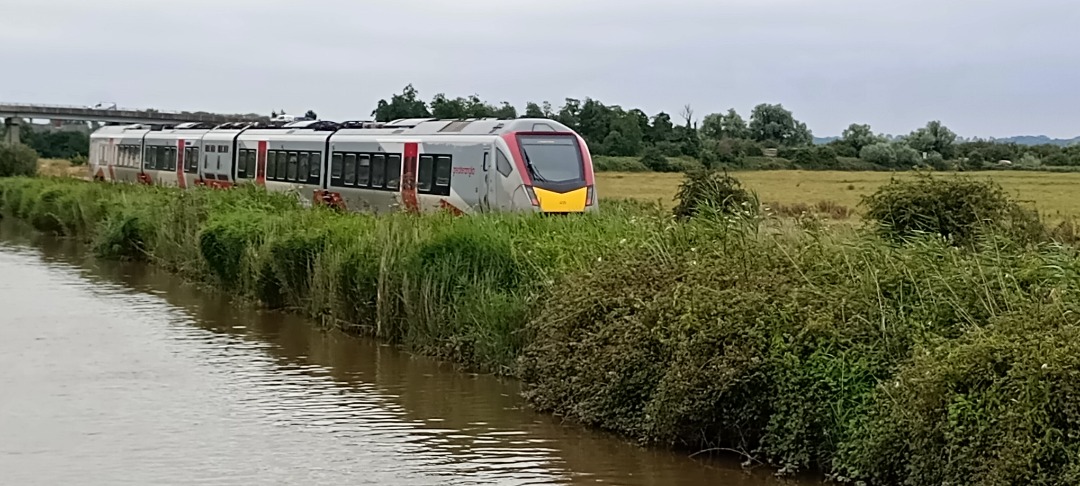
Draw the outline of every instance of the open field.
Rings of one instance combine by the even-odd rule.
[[[87,176],[87,166],[73,166],[70,161],[63,159],[39,159],[38,164],[38,168],[39,174],[44,176],[67,177],[72,177],[81,178]]]
[[[768,204],[794,205],[801,203],[815,204],[824,201],[831,201],[856,211],[861,197],[869,194],[892,177],[911,177],[911,173],[781,170],[777,171],[759,171],[731,172],[747,188],[757,192],[762,202]],[[1080,173],[1062,173],[1005,171],[963,172],[967,176],[982,178],[989,177],[996,181],[1015,199],[1038,209],[1042,215],[1050,221],[1057,221],[1080,216]],[[598,194],[603,198],[631,198],[653,202],[658,201],[666,207],[674,206],[674,196],[683,177],[682,173],[651,173],[600,172],[596,174]]]

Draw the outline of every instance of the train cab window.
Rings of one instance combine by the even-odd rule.
[[[417,176],[417,191],[426,193],[430,192],[432,187],[432,178],[434,171],[434,157],[429,155],[422,155],[419,159],[419,164]]]
[[[512,166],[508,159],[501,150],[496,150],[496,168],[499,173],[505,177],[509,177],[513,170]]]
[[[356,154],[346,154],[344,158],[344,185],[349,186],[353,186],[356,181]]]
[[[313,152],[310,156],[309,178],[314,184],[318,184],[320,182],[322,161],[321,156],[321,152]]]
[[[439,187],[449,187],[451,178],[452,166],[451,157],[447,156],[438,156],[436,160],[435,169],[435,180],[436,192],[440,192]]]
[[[308,152],[300,152],[299,155],[299,162],[297,171],[298,177],[298,182],[306,182],[309,177],[309,162],[310,156]]]
[[[276,180],[281,181],[286,180],[287,164],[287,153],[283,151],[279,151],[277,159],[277,176]]]
[[[341,153],[335,153],[332,155],[331,170],[331,177],[332,183],[339,183],[342,176],[342,172],[343,156]]]
[[[298,156],[297,152],[289,152],[288,155],[287,176],[286,179],[291,182],[295,182],[297,177],[298,160]]]
[[[401,155],[389,155],[387,161],[387,178],[386,189],[395,190],[399,189],[401,173]]]
[[[372,182],[371,186],[374,188],[384,188],[386,181],[386,158],[384,154],[377,154],[373,156],[372,169]]]
[[[371,160],[369,154],[360,154],[358,157],[358,166],[357,171],[356,186],[361,187],[367,187],[370,185],[371,173]]]

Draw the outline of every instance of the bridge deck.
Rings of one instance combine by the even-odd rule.
[[[203,122],[217,124],[231,122],[254,121],[267,121],[268,117],[250,114],[219,114],[203,112],[180,112],[118,108],[103,109],[88,107],[35,104],[23,104],[0,102],[0,118],[26,118],[131,123],[170,124],[189,122]]]

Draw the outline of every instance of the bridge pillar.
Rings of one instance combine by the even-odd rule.
[[[6,129],[6,133],[4,139],[4,143],[15,144],[20,143],[20,129],[21,119],[17,118],[4,118],[4,125]]]

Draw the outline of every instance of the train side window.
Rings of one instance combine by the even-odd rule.
[[[299,152],[299,162],[297,172],[297,178],[298,182],[306,182],[309,177],[309,161],[310,157],[308,152]]]
[[[193,173],[197,171],[198,155],[198,147],[190,147],[185,149],[184,170],[187,173]]]
[[[513,168],[507,157],[505,156],[501,150],[497,150],[496,155],[496,168],[499,173],[505,177],[509,177],[513,171]]]
[[[310,156],[310,164],[309,177],[313,184],[318,184],[320,181],[322,160],[321,158],[322,152],[312,152]]]
[[[176,171],[177,159],[177,147],[168,147],[167,150],[167,163],[166,170],[172,171]]]
[[[167,166],[167,151],[166,147],[162,146],[155,147],[156,153],[156,158],[155,169],[160,170],[164,170]]]
[[[210,153],[214,153],[215,151],[215,147],[214,145],[210,145],[206,147],[206,152]]]
[[[345,154],[344,161],[344,185],[349,186],[353,186],[356,181],[356,154],[350,154]]]
[[[372,187],[381,189],[385,187],[386,181],[386,156],[383,154],[373,154],[372,171]]]
[[[277,180],[282,181],[286,180],[287,166],[287,153],[283,151],[278,151],[277,164]]]
[[[390,190],[399,190],[401,171],[401,156],[395,154],[393,155],[389,155],[387,159],[387,179],[386,188]]]
[[[144,151],[145,152],[144,156],[143,167],[145,169],[151,169],[153,162],[152,163],[154,153],[155,153],[152,147],[146,147]]]
[[[255,149],[249,150],[247,162],[247,178],[251,179],[255,179],[257,176],[257,160],[258,152]]]
[[[417,176],[417,188],[419,192],[429,193],[432,188],[432,178],[434,171],[434,157],[429,155],[422,155],[419,159],[419,164]]]
[[[438,156],[436,160],[435,171],[435,187],[433,192],[443,195],[449,195],[449,188],[451,183],[452,163],[452,158],[449,156]]]
[[[358,166],[357,171],[356,186],[361,187],[369,187],[371,176],[371,162],[370,155],[366,154],[358,154]]]
[[[237,177],[239,179],[244,179],[248,178],[247,171],[247,165],[248,149],[240,149],[238,152]]]
[[[332,156],[331,169],[331,184],[339,184],[342,174],[343,155],[339,152],[335,152]]]
[[[287,176],[287,180],[291,182],[295,182],[296,181],[298,162],[298,156],[297,152],[289,152],[288,155]]]
[[[268,180],[272,180],[276,179],[276,165],[277,151],[267,151],[266,173],[266,177]]]

